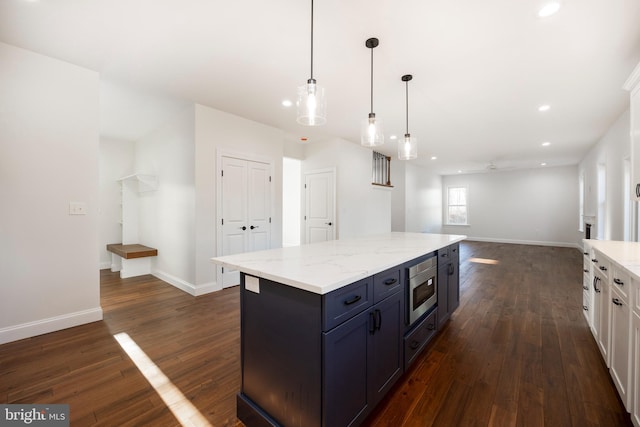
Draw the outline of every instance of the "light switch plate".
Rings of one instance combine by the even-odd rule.
[[[87,204],[83,202],[69,202],[69,215],[86,215],[87,213]]]

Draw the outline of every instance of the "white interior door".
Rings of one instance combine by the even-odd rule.
[[[313,243],[330,240],[334,240],[336,236],[335,211],[335,173],[332,169],[322,171],[305,173],[305,185],[304,189],[305,197],[305,238],[306,243]]]
[[[270,213],[271,197],[270,184],[271,180],[269,164],[231,157],[222,157],[221,166],[221,190],[220,202],[222,207],[221,212],[221,255],[230,255],[257,250],[268,249],[270,245],[270,226],[271,222]],[[239,271],[224,268],[219,277],[223,288],[239,284]]]
[[[270,248],[270,202],[271,198],[270,187],[271,178],[269,165],[257,162],[247,162],[248,170],[248,251],[254,251],[268,249]]]

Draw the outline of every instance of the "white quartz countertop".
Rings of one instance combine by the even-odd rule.
[[[583,241],[594,249],[596,249],[620,267],[626,269],[634,278],[636,280],[640,281],[640,243],[636,242],[597,240],[584,239]]]
[[[332,241],[225,256],[211,258],[214,263],[252,275],[281,283],[318,294],[326,294],[341,287],[465,239],[465,235],[458,235],[392,232],[387,234]]]

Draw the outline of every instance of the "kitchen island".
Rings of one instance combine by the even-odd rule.
[[[446,262],[457,275],[458,245],[466,236],[417,233],[389,233],[382,235],[341,240],[213,258],[213,262],[241,272],[241,355],[242,385],[237,401],[237,417],[248,426],[342,426],[360,424],[388,391],[438,329],[437,314],[441,307],[435,307],[409,326],[407,267],[420,261],[438,256],[438,262]],[[445,290],[450,300],[458,296],[458,281],[444,278],[456,287]],[[449,315],[458,305],[450,305],[446,310]],[[438,279],[438,296],[441,287]]]

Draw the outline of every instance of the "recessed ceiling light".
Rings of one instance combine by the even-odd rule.
[[[432,155],[431,160],[437,160],[437,156],[433,156]]]
[[[538,107],[538,111],[543,112],[548,111],[550,109],[550,105],[546,104]]]
[[[458,170],[458,173],[462,173],[462,170]]]
[[[395,135],[390,135],[390,140],[396,140],[397,138],[397,136]]]
[[[544,141],[541,145],[544,147],[550,146],[551,144],[550,142],[546,141],[545,143]]]
[[[287,107],[291,107],[293,104],[291,100],[286,99],[282,101],[282,106]]]
[[[540,17],[548,17],[558,12],[560,8],[560,2],[558,1],[551,1],[547,3],[539,10],[538,15]]]
[[[543,162],[539,165],[544,166],[548,165],[547,164],[546,162]]]

